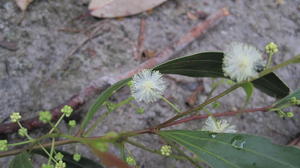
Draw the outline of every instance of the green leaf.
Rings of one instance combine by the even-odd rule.
[[[252,81],[253,84],[256,88],[270,96],[277,98],[282,98],[286,96],[290,93],[290,90],[286,84],[282,81],[281,81],[279,77],[277,77],[275,73],[271,73],[266,75],[261,78]]]
[[[189,56],[179,58],[171,60],[156,67],[153,69],[159,71],[164,74],[176,74],[194,77],[220,77],[225,78],[222,68],[222,62],[225,53],[219,52],[203,52],[205,53],[200,53]],[[269,95],[278,98],[286,97],[289,93],[289,88],[273,73],[264,76],[252,82],[256,88],[265,93]]]
[[[189,56],[182,57],[175,59],[171,60],[156,67],[153,69],[161,72],[159,73],[168,74],[176,74],[194,77],[224,77],[224,74],[222,68],[223,53],[221,52],[203,52],[205,53],[200,53]]]
[[[297,97],[295,98],[299,100],[300,98],[300,88],[298,89],[291,94],[276,102],[273,106],[273,108],[277,108],[288,103],[292,97]]]
[[[199,131],[177,130],[172,130],[170,131],[162,131],[159,133],[163,138],[183,146],[188,150],[196,154],[198,158],[202,160],[213,168],[284,168],[300,168],[300,150],[293,147],[284,146],[273,144],[267,138],[244,134],[214,134],[207,132]]]
[[[81,129],[84,129],[93,118],[96,113],[108,98],[112,96],[113,93],[121,88],[128,83],[131,79],[132,78],[129,78],[122,80],[116,83],[108,88],[99,95],[95,102],[90,108],[83,121],[81,125]]]
[[[253,87],[254,87],[252,83],[248,82],[246,83],[241,86],[244,90],[246,94],[245,106],[246,105],[249,103],[253,93]]]
[[[77,161],[73,160],[73,155],[67,152],[59,150],[55,150],[58,152],[62,153],[64,155],[63,160],[65,163],[66,161],[67,168],[103,168],[103,166],[94,161],[89,159],[85,157],[81,157],[80,161],[76,162]],[[33,153],[38,154],[47,158],[48,158],[48,156],[44,151],[40,150],[33,150]]]
[[[27,152],[23,152],[15,156],[13,160],[10,163],[9,168],[33,168],[33,167],[32,163],[30,159],[30,155]]]

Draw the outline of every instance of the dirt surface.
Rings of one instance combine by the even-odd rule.
[[[0,104],[1,108],[0,119],[5,121],[12,112],[19,111],[26,118],[36,115],[38,111],[51,109],[63,102],[81,90],[91,81],[107,74],[116,75],[133,68],[142,62],[134,60],[133,51],[139,31],[139,23],[143,17],[146,21],[145,49],[158,52],[172,41],[177,39],[195,25],[201,22],[201,18],[192,19],[188,16],[189,12],[203,11],[210,14],[225,6],[229,8],[231,14],[218,25],[199,38],[176,56],[181,56],[211,50],[223,50],[227,44],[234,41],[250,43],[262,50],[267,43],[273,41],[279,45],[280,53],[275,55],[274,63],[278,63],[300,53],[300,2],[296,0],[286,1],[282,4],[278,4],[273,0],[251,0],[247,1],[237,0],[220,1],[216,0],[171,0],[155,9],[150,13],[119,19],[96,19],[86,15],[81,20],[77,17],[85,15],[87,8],[87,1],[82,0],[77,1],[67,0],[36,1],[30,6],[21,23],[17,24],[23,15],[12,0],[2,0],[0,7],[0,41],[6,41],[17,43],[17,50],[9,50],[0,46]],[[296,114],[294,118],[284,120],[272,113],[256,113],[228,118],[233,124],[237,125],[239,131],[252,134],[267,136],[277,143],[286,144],[300,132],[300,115]],[[138,115],[129,106],[120,109],[114,113],[99,127],[94,135],[98,135],[110,131],[118,131],[133,130],[137,128],[144,128],[161,122],[175,114],[163,101],[148,106],[142,105],[145,109],[145,114]],[[199,84],[198,79],[175,76],[180,82],[168,78],[168,89],[165,96],[179,105],[182,109],[186,109],[185,100]],[[166,167],[191,167],[188,163],[176,161],[138,150],[128,145],[132,153],[136,156],[139,165],[143,165],[147,168]],[[300,65],[292,65],[276,72],[288,85],[293,90],[300,87]],[[240,107],[245,95],[242,90],[238,90],[222,101],[222,108],[215,111],[220,112]],[[260,107],[271,104],[275,100],[257,91],[256,91],[250,107]],[[156,148],[161,142],[144,135],[136,139],[144,140],[144,144]],[[205,91],[199,95],[199,103],[203,101],[210,89],[211,79],[204,79]],[[199,128],[203,125],[203,121],[194,121],[185,125],[181,125],[175,128]],[[125,89],[113,99],[119,101],[127,97],[129,93],[128,89]],[[80,45],[96,28],[98,31],[93,38],[83,45]],[[0,164],[3,168],[7,167],[6,159],[0,159]],[[82,147],[80,151],[92,157],[89,151]],[[73,55],[69,54],[78,46],[82,46]],[[84,116],[87,106],[82,109],[80,114]],[[73,147],[64,147],[70,151],[74,150]],[[37,130],[34,134],[41,134]],[[218,91],[225,89],[221,87]]]

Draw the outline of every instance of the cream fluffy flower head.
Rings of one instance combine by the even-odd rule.
[[[253,78],[258,76],[259,71],[263,70],[265,66],[265,62],[262,58],[262,54],[254,47],[250,45],[242,43],[238,43],[234,42],[229,45],[225,52],[223,62],[223,69],[225,76],[229,76],[232,80],[239,82]]]
[[[162,78],[162,74],[157,71],[153,71],[148,69],[146,69],[133,76],[133,78],[131,88],[131,92],[133,97],[138,101],[143,101],[147,103],[153,102],[159,99],[163,93],[166,88],[166,84],[164,80]]]
[[[218,133],[235,133],[236,131],[235,125],[231,125],[225,120],[217,120],[210,116],[209,116],[205,123],[205,124],[202,129],[202,131],[206,131]]]

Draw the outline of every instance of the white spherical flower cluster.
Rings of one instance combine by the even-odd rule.
[[[210,116],[206,121],[204,127],[203,125],[202,131],[207,131],[217,133],[233,133],[237,132],[235,126],[236,125],[231,125],[225,120],[217,120]]]
[[[232,80],[239,82],[253,78],[258,76],[259,71],[262,71],[264,68],[266,63],[265,62],[262,58],[262,54],[254,47],[250,45],[242,43],[238,43],[234,42],[229,45],[225,52],[223,62],[223,69],[225,76],[229,76]]]
[[[166,88],[166,84],[164,80],[162,78],[162,74],[157,71],[153,71],[148,69],[146,69],[133,76],[133,78],[131,86],[131,92],[133,97],[138,101],[143,101],[146,103],[150,103],[155,101],[159,99],[163,93]]]

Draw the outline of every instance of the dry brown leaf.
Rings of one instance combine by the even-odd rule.
[[[191,12],[187,12],[187,17],[192,20],[197,20],[198,18],[195,14]]]
[[[91,0],[90,4],[89,5],[89,10],[92,16],[103,18],[123,17],[124,16],[134,15],[151,9],[161,4],[167,0]]]
[[[19,8],[23,11],[25,11],[26,10],[28,6],[33,0],[16,0],[16,3]]]

